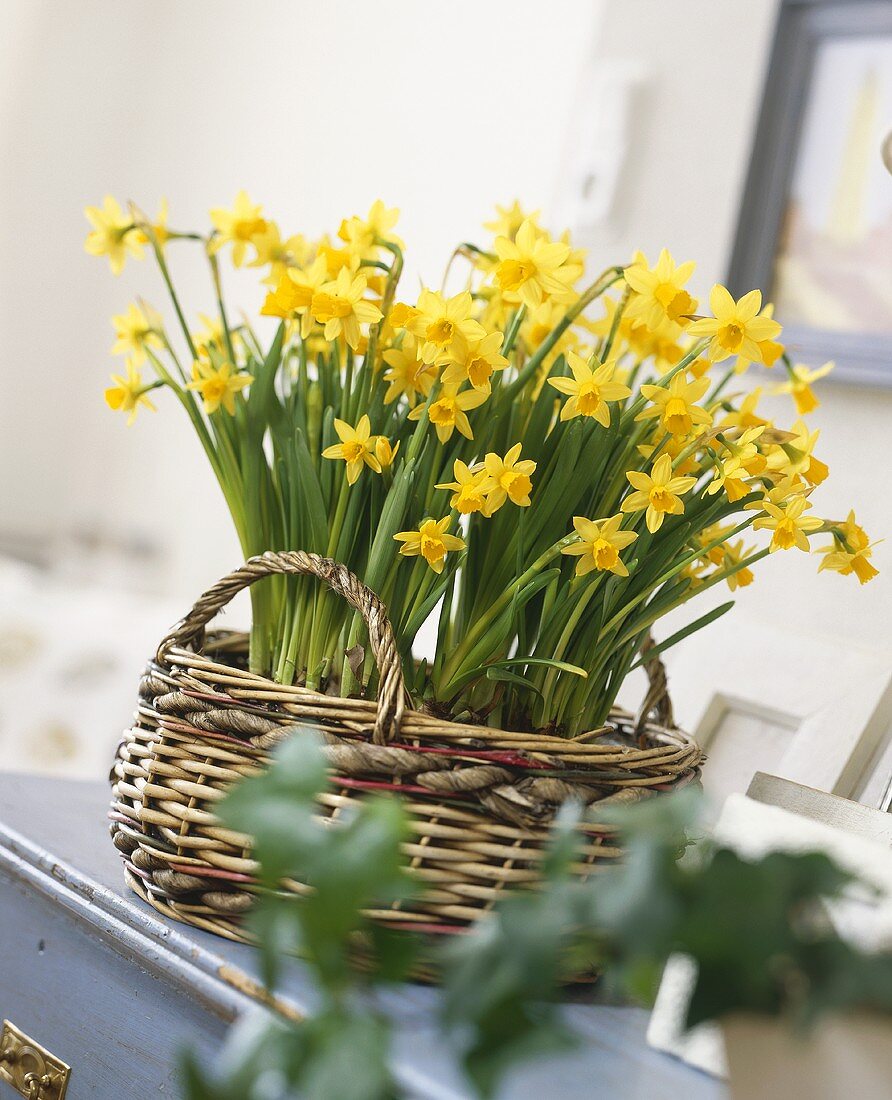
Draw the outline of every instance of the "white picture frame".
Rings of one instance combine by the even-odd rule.
[[[717,806],[731,793],[744,793],[757,770],[876,807],[892,773],[892,662],[888,656],[842,643],[832,637],[801,633],[781,623],[767,625],[739,609],[719,626],[696,633],[665,655],[670,691],[679,725],[693,734],[708,756],[703,770],[703,787]]]

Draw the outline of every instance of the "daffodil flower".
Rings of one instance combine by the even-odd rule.
[[[364,464],[377,473],[381,473],[381,463],[376,453],[376,437],[371,436],[371,427],[368,415],[363,414],[355,428],[342,420],[335,418],[333,425],[341,442],[325,448],[322,452],[323,458],[343,460],[347,466],[347,483],[353,485],[358,479]]]
[[[343,267],[336,280],[323,284],[317,292],[313,294],[310,310],[315,320],[324,325],[324,337],[329,343],[343,335],[348,345],[355,351],[359,345],[361,336],[360,325],[377,322],[382,316],[380,309],[371,302],[364,299],[367,286],[367,279],[361,275],[352,276],[347,269]]]
[[[399,218],[399,208],[386,208],[382,200],[378,199],[372,205],[366,218],[353,217],[343,220],[338,232],[339,238],[345,242],[356,252],[364,258],[376,254],[376,243],[378,239],[387,240],[403,248],[403,242],[392,231]]]
[[[625,578],[630,574],[619,556],[619,552],[638,538],[637,532],[619,530],[624,515],[620,513],[607,519],[594,521],[576,515],[573,519],[573,526],[581,540],[560,549],[562,554],[579,557],[575,567],[575,576],[583,576],[595,570],[606,571]]]
[[[462,514],[469,514],[485,511],[487,504],[487,493],[485,487],[488,481],[488,476],[485,470],[478,467],[473,469],[461,460],[455,460],[453,467],[454,481],[436,484],[436,489],[451,490],[450,507]]]
[[[460,358],[447,357],[442,379],[445,385],[458,386],[467,380],[475,390],[488,395],[491,391],[491,380],[493,373],[503,370],[509,366],[509,360],[499,353],[504,337],[502,332],[492,332],[470,344]]]
[[[471,294],[467,290],[447,299],[440,293],[423,289],[419,296],[415,313],[407,322],[407,328],[419,339],[420,357],[426,364],[441,361],[445,356],[459,360],[467,353],[470,344],[483,338],[487,334],[482,325],[472,317],[473,301]]]
[[[690,316],[696,312],[697,301],[683,288],[695,270],[695,263],[690,261],[677,265],[668,250],[663,249],[654,268],[650,268],[646,258],[641,252],[636,253],[633,263],[625,269],[625,281],[634,292],[627,306],[627,313],[630,320],[639,318],[652,330],[656,330],[661,323],[668,321],[676,326],[675,331],[687,324]]]
[[[804,415],[810,413],[820,406],[820,402],[811,388],[812,383],[828,375],[833,369],[835,365],[833,361],[829,361],[819,368],[811,371],[806,365],[798,364],[792,366],[788,380],[774,388],[771,392],[775,394],[787,393],[792,394],[798,415]]]
[[[225,361],[217,368],[211,361],[197,360],[193,363],[192,380],[187,384],[188,389],[199,392],[203,400],[205,412],[209,415],[213,414],[222,406],[229,415],[235,415],[235,395],[254,381],[254,377],[246,373],[237,373],[231,363]]]
[[[438,371],[434,365],[424,363],[419,354],[420,350],[414,337],[407,332],[400,347],[389,348],[384,351],[382,357],[388,368],[384,373],[384,378],[389,384],[383,399],[385,404],[390,404],[405,395],[411,403],[419,393],[425,399],[430,392],[437,377]]]
[[[571,250],[569,245],[550,241],[547,234],[527,219],[519,228],[513,240],[506,236],[497,237],[494,246],[499,259],[495,272],[497,282],[503,294],[512,295],[531,308],[536,308],[546,297],[569,302],[573,297],[571,283],[578,270],[567,265]]]
[[[650,475],[639,471],[628,471],[626,477],[636,491],[628,495],[621,504],[621,512],[632,512],[646,509],[645,519],[648,530],[653,534],[660,529],[666,514],[683,514],[684,506],[681,495],[689,491],[697,481],[694,476],[673,476],[672,461],[665,453],[654,464]]]
[[[560,420],[565,421],[580,416],[591,417],[607,428],[610,424],[610,411],[608,403],[623,400],[631,394],[629,387],[613,379],[617,368],[615,362],[599,363],[595,369],[573,351],[567,353],[567,361],[572,373],[573,378],[557,377],[548,379],[549,384],[560,392],[570,396],[561,409]]]
[[[124,314],[115,315],[110,319],[115,330],[116,339],[111,349],[112,354],[128,354],[134,366],[140,366],[146,359],[146,347],[159,348],[164,345],[159,334],[164,326],[161,316],[150,307],[131,304]]]
[[[117,276],[122,270],[128,255],[140,260],[143,255],[143,236],[137,232],[132,218],[125,214],[115,199],[109,195],[105,195],[102,207],[88,206],[84,213],[93,228],[85,240],[85,250],[92,255],[107,255],[112,273]]]
[[[729,571],[725,581],[732,592],[740,588],[749,586],[754,581],[754,574],[749,567],[741,564],[753,553],[753,548],[745,548],[742,538],[733,544],[727,543],[721,547],[723,559],[722,564],[723,571]]]
[[[447,553],[464,549],[466,544],[462,538],[447,533],[451,518],[447,516],[438,521],[429,518],[423,521],[418,530],[401,532],[394,535],[395,540],[402,543],[399,549],[400,554],[407,557],[422,556],[435,573],[442,573]]]
[[[515,504],[522,507],[529,507],[532,487],[531,475],[535,472],[537,463],[532,460],[520,458],[522,447],[520,442],[510,448],[504,458],[495,453],[488,453],[484,460],[484,466],[487,476],[487,499],[485,511],[487,515],[491,515],[500,508],[509,499]]]
[[[641,395],[654,403],[636,416],[636,422],[655,417],[659,418],[663,428],[673,436],[689,436],[696,427],[701,428],[711,424],[712,416],[708,411],[696,404],[705,394],[709,386],[709,379],[705,376],[689,382],[685,377],[685,372],[681,371],[670,379],[668,387],[644,384],[640,388]]]
[[[710,294],[710,304],[714,317],[695,320],[688,330],[690,335],[696,337],[706,336],[711,337],[708,354],[711,361],[720,361],[732,355],[740,355],[753,362],[761,362],[763,354],[758,342],[774,339],[781,331],[780,324],[764,314],[760,315],[762,298],[760,290],[753,290],[736,301],[724,286],[716,284]]]
[[[107,388],[104,393],[106,403],[113,410],[129,413],[127,423],[132,426],[140,406],[154,412],[156,408],[146,394],[153,386],[143,384],[140,373],[131,360],[126,362],[126,377],[112,375],[113,386]]]
[[[473,433],[467,415],[467,411],[477,408],[486,401],[487,395],[473,389],[460,392],[444,387],[443,392],[431,404],[428,409],[429,421],[434,425],[439,441],[443,444],[450,439],[455,429],[469,439],[473,439]],[[408,414],[409,420],[419,420],[424,413],[425,405],[419,405]]]
[[[171,235],[167,225],[169,213],[168,208],[168,202],[166,198],[161,198],[158,215],[154,222],[148,221],[148,227],[159,249],[163,249]],[[135,235],[140,244],[146,245],[150,244],[149,235],[142,229],[137,229]]]
[[[819,566],[818,572],[828,569],[839,573],[844,576],[854,574],[862,585],[873,579],[879,573],[869,560],[872,554],[873,545],[855,551],[843,550],[838,549],[834,544],[820,551],[824,555]]]
[[[237,193],[232,209],[220,208],[211,208],[210,217],[216,233],[210,243],[209,250],[212,254],[219,252],[226,244],[232,244],[232,263],[239,268],[244,262],[248,246],[267,231],[267,221],[263,218],[261,205],[253,204],[244,189]]]
[[[762,506],[765,514],[758,517],[753,524],[754,529],[767,529],[773,532],[770,547],[771,552],[789,549],[795,547],[805,552],[809,551],[808,535],[824,526],[822,519],[802,514],[810,505],[805,495],[800,495],[791,499],[782,507],[765,500]]]
[[[400,448],[400,440],[394,446],[386,436],[377,436],[375,443],[375,455],[382,470],[390,468],[395,460]]]
[[[540,228],[538,222],[540,215],[539,210],[528,213],[524,211],[519,202],[515,199],[510,206],[503,207],[496,204],[496,216],[494,220],[483,223],[483,227],[497,236],[503,236],[513,240],[521,226],[526,222],[530,222],[537,232]]]

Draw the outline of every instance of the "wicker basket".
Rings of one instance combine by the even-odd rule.
[[[141,682],[138,712],[119,749],[112,772],[111,837],[124,858],[128,885],[164,915],[234,939],[247,939],[240,923],[256,892],[250,838],[221,827],[214,806],[233,782],[266,766],[272,749],[302,724],[321,729],[332,776],[332,786],[320,796],[320,813],[333,821],[368,790],[400,791],[411,817],[412,837],[405,847],[411,873],[420,885],[417,897],[369,915],[385,924],[426,933],[453,932],[482,916],[507,889],[535,886],[553,813],[570,796],[588,803],[578,874],[588,876],[621,855],[609,826],[598,821],[598,808],[678,787],[697,777],[702,756],[694,740],[674,727],[662,666],[656,658],[647,663],[651,686],[639,719],[615,709],[607,727],[572,739],[455,723],[409,708],[395,639],[382,604],[351,572],[331,560],[298,551],[266,554],[252,559],[207,591],[160,645]],[[379,675],[378,699],[340,698],[280,684],[247,671],[247,636],[218,632],[205,636],[205,626],[236,593],[266,575],[285,573],[317,576],[364,617]],[[290,881],[284,885],[299,895],[307,887]]]

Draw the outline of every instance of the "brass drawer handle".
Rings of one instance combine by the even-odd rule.
[[[70,1075],[70,1067],[16,1027],[9,1020],[4,1020],[2,1033],[0,1037],[0,1081],[5,1081],[29,1100],[63,1100]]]

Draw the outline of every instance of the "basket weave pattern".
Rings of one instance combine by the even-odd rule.
[[[419,887],[415,897],[369,915],[385,924],[427,932],[449,932],[480,918],[508,888],[536,886],[553,813],[571,796],[587,805],[577,873],[585,878],[621,855],[609,825],[598,821],[598,809],[677,787],[696,777],[702,757],[694,740],[674,727],[661,663],[655,658],[646,663],[651,685],[638,722],[625,711],[612,711],[608,727],[573,739],[451,722],[410,708],[393,631],[379,599],[342,565],[316,555],[296,551],[266,554],[252,559],[208,591],[162,643],[141,680],[138,711],[119,748],[112,774],[111,832],[131,888],[165,915],[234,939],[246,939],[240,920],[257,890],[250,838],[221,826],[214,809],[232,782],[267,767],[273,748],[303,725],[320,729],[332,783],[319,797],[319,815],[334,822],[368,791],[398,792],[411,816],[411,835],[405,849],[409,868]],[[241,589],[274,572],[318,576],[363,615],[379,674],[378,700],[336,697],[277,683],[246,670],[247,638],[243,633],[204,633],[209,620]],[[282,886],[300,895],[308,887],[290,880]]]

